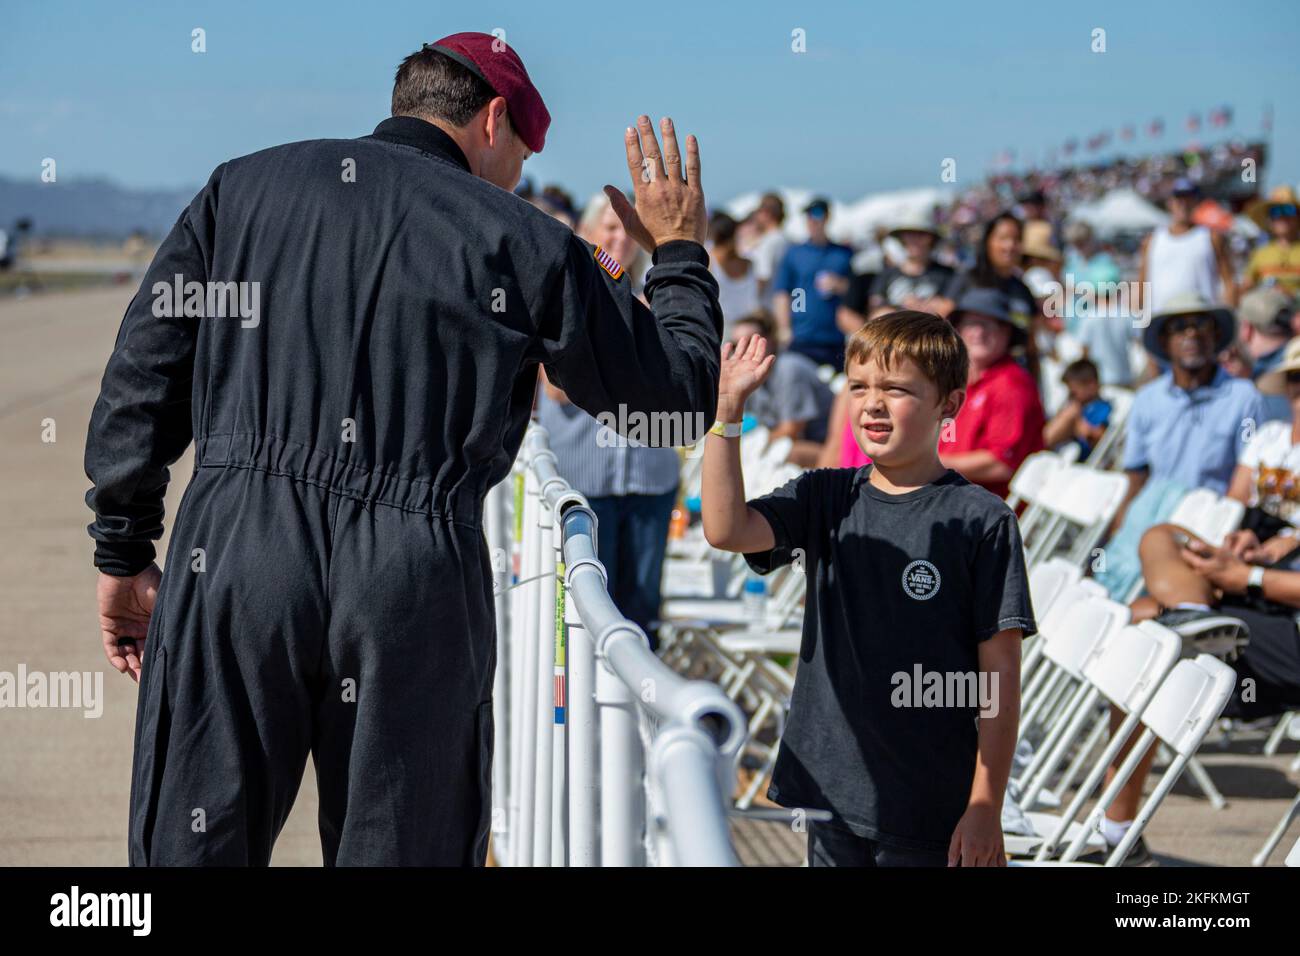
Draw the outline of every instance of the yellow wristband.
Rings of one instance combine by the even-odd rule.
[[[742,424],[737,422],[724,422],[718,419],[709,430],[711,434],[718,435],[725,438],[739,437],[742,433]]]

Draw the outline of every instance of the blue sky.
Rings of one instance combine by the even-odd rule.
[[[638,112],[673,115],[679,130],[701,138],[706,193],[712,201],[777,184],[815,188],[845,200],[878,189],[938,184],[942,159],[957,158],[958,186],[978,179],[999,150],[1039,159],[1066,139],[1163,117],[1167,134],[1154,142],[1140,132],[1137,148],[1182,146],[1185,116],[1226,103],[1236,108],[1232,133],[1257,137],[1265,102],[1274,105],[1272,181],[1300,181],[1300,2],[1141,2],[1056,4],[1038,2],[681,2],[670,0],[616,4],[548,2],[219,2],[81,2],[6,0],[0,33],[0,173],[37,180],[43,157],[56,157],[60,179],[102,176],[136,187],[197,186],[224,159],[297,138],[363,135],[386,115],[395,64],[424,41],[462,30],[503,29],[526,63],[553,116],[547,148],[524,168],[536,182],[559,182],[583,198],[607,181],[625,187],[621,132]],[[207,53],[190,52],[190,30],[206,29]],[[791,30],[806,31],[807,53],[791,53]],[[1106,29],[1107,52],[1091,52],[1091,31]]]

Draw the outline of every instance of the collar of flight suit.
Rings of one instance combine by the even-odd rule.
[[[467,157],[452,137],[435,125],[419,118],[408,116],[396,116],[383,120],[375,129],[372,138],[411,146],[422,151],[454,162],[467,172],[471,172]]]

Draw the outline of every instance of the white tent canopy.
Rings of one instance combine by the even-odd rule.
[[[927,187],[868,194],[854,201],[846,203],[832,200],[828,234],[833,240],[859,247],[872,243],[874,230],[881,226],[888,228],[900,222],[918,218],[930,219],[934,206],[948,203],[953,195],[950,191]],[[803,208],[816,195],[811,189],[781,188],[774,190],[783,200],[787,213],[783,232],[792,241],[804,241],[807,237],[806,224],[801,213]],[[758,206],[762,193],[752,192],[734,198],[722,205],[722,209],[739,220],[745,217]]]
[[[1129,187],[1112,190],[1100,199],[1077,206],[1069,215],[1070,219],[1087,223],[1098,237],[1106,238],[1122,233],[1141,233],[1166,224],[1169,219],[1168,215]]]

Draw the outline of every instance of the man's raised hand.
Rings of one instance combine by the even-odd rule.
[[[666,116],[661,122],[663,150],[647,115],[638,117],[636,129],[629,128],[625,134],[625,146],[635,201],[635,209],[621,191],[608,184],[603,188],[629,235],[648,252],[669,241],[686,240],[703,243],[707,232],[706,208],[700,180],[700,160],[698,144],[694,136],[687,136],[684,175],[682,157],[672,120]]]

